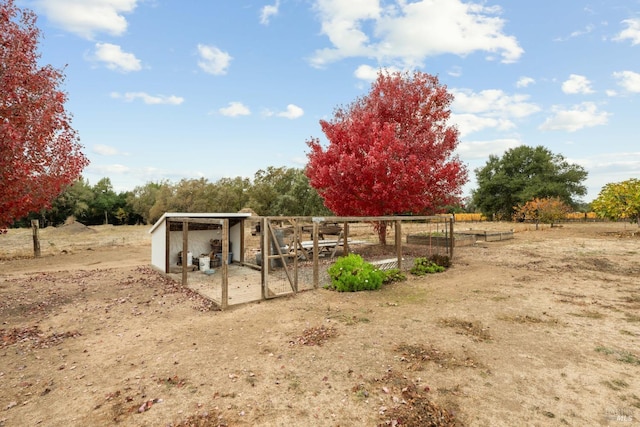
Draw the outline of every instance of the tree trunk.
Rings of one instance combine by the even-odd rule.
[[[386,221],[379,221],[374,224],[374,228],[377,232],[378,233],[379,243],[382,245],[386,245],[386,239],[387,225],[388,225]]]

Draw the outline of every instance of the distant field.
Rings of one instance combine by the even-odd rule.
[[[39,230],[41,252],[42,256],[59,254],[63,252],[71,252],[92,247],[119,246],[146,244],[150,244],[149,226],[145,225],[137,226],[122,226],[104,225],[88,227],[79,223],[73,223],[57,227],[48,227]],[[33,256],[33,241],[31,228],[22,228],[20,229],[9,229],[7,234],[0,236],[0,259],[20,258]]]

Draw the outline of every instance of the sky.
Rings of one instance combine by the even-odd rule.
[[[117,192],[132,190],[149,182],[202,178],[215,182],[221,178],[252,177],[257,171],[271,167],[305,167],[308,139],[317,138],[327,144],[318,121],[331,119],[334,110],[367,94],[380,69],[432,73],[454,95],[449,122],[460,130],[460,142],[455,152],[468,167],[470,180],[463,190],[467,196],[475,186],[475,169],[485,165],[490,155],[501,156],[506,150],[522,145],[545,147],[588,170],[586,203],[592,201],[605,184],[640,177],[640,0],[515,1],[511,0],[210,0],[16,0],[16,5],[36,11],[42,38],[39,46],[42,62],[64,70],[66,78],[62,87],[69,97],[66,105],[90,163],[83,173],[91,185],[108,176]]]

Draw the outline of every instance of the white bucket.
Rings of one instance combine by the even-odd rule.
[[[199,270],[204,272],[205,271],[209,269],[210,269],[210,258],[208,257],[201,256],[199,259]]]
[[[193,257],[192,252],[187,252],[187,266],[189,266],[193,265]]]

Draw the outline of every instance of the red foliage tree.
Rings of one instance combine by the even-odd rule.
[[[35,14],[28,10],[21,10],[14,5],[14,0],[0,0],[0,125],[0,228],[5,227],[29,213],[48,207],[64,188],[74,182],[88,163],[87,158],[80,151],[81,147],[76,132],[71,126],[70,117],[65,110],[66,94],[58,89],[64,78],[62,72],[49,65],[41,67],[36,63],[40,56],[37,50],[40,33],[37,27]]]
[[[359,98],[346,108],[337,108],[331,121],[320,121],[321,127],[330,143],[325,150],[316,137],[306,142],[310,148],[306,172],[311,184],[323,198],[326,206],[338,215],[377,216],[403,214],[430,214],[438,212],[442,207],[459,202],[461,188],[467,179],[467,169],[453,152],[458,144],[458,130],[447,124],[453,97],[435,76],[420,72],[412,74],[380,72],[368,95]],[[379,224],[377,228],[381,243],[386,243],[386,224]]]

